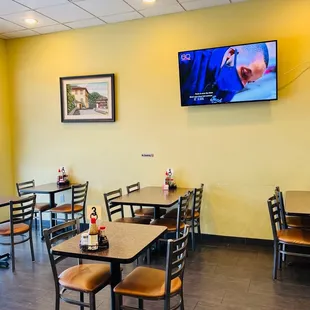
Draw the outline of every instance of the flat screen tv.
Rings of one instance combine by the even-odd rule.
[[[181,106],[192,106],[220,104],[242,102],[265,101],[275,100],[278,98],[277,83],[277,41],[262,42],[196,50],[178,52],[181,101]]]

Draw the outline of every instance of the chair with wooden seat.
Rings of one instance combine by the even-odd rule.
[[[174,233],[176,234],[176,238],[179,238],[181,230],[183,230],[185,226],[186,222],[186,217],[187,211],[189,207],[189,203],[193,194],[190,190],[186,195],[180,197],[178,201],[177,213],[177,217],[176,219],[172,218],[162,218],[152,221],[151,225],[167,226],[167,233]]]
[[[274,242],[274,254],[273,275],[273,279],[277,279],[277,270],[282,268],[282,262],[280,254],[284,255],[288,255],[310,257],[310,254],[306,254],[298,251],[299,247],[310,247],[310,231],[297,228],[285,228],[285,223],[283,223],[282,218],[279,201],[277,199],[276,194],[267,200],[271,224]],[[287,246],[294,246],[288,251],[286,250]]]
[[[46,202],[42,203],[36,203],[34,211],[35,221],[35,227],[37,230],[37,220],[39,216],[39,224],[40,234],[42,238],[43,236],[43,229],[42,216],[43,212],[44,212],[50,209],[55,206],[50,206],[50,202]],[[16,187],[18,195],[18,196],[23,197],[27,197],[32,195],[33,194],[24,193],[20,191],[31,187],[35,187],[35,183],[34,179],[29,181],[21,182],[20,183],[16,183]]]
[[[81,214],[82,212],[83,222],[86,223],[85,212],[87,195],[88,191],[88,186],[89,182],[87,181],[86,183],[82,184],[74,185],[71,187],[72,191],[71,196],[71,203],[67,204],[63,204],[51,209],[50,211],[51,213],[50,222],[51,220],[51,227],[52,225],[52,221],[55,220],[56,222],[64,219],[59,219],[58,214],[64,214],[65,216],[65,221],[69,221],[68,220],[69,215],[71,215],[71,219],[74,219],[77,213]],[[52,218],[52,214],[54,214],[56,218]]]
[[[284,225],[285,225],[285,228],[294,228],[309,229],[310,231],[310,217],[304,216],[290,216],[286,215],[285,207],[284,202],[283,195],[281,191],[279,186],[276,186],[275,191],[275,195],[279,203],[280,210],[282,211],[281,214],[283,216],[282,220]]]
[[[0,237],[5,237],[10,238],[10,242],[0,242],[0,245],[7,245],[11,246],[12,272],[15,272],[15,245],[23,243],[29,241],[32,261],[35,261],[34,251],[33,247],[32,230],[32,225],[36,200],[36,195],[31,195],[33,196],[26,197],[17,201],[10,201],[9,211],[10,213],[10,221],[0,224]],[[17,236],[23,236],[20,241],[16,241]],[[25,237],[24,235],[27,235],[29,235]]]
[[[107,213],[109,221],[112,222],[112,215],[116,214],[120,214],[120,217],[113,221],[118,222],[128,223],[139,224],[148,224],[152,221],[151,220],[150,218],[145,218],[135,217],[135,216],[132,205],[130,208],[132,217],[125,217],[124,214],[124,209],[123,205],[114,205],[110,202],[114,199],[118,198],[122,196],[122,190],[120,187],[119,189],[111,191],[107,193],[104,193],[104,197],[106,206]]]
[[[190,223],[191,231],[192,245],[192,249],[194,252],[196,246],[195,245],[195,228],[197,228],[197,231],[200,238],[201,238],[200,219],[201,210],[203,194],[203,190],[204,184],[202,183],[200,187],[201,188],[195,188],[194,191],[193,199],[193,203],[191,208],[187,209],[186,217],[186,221],[189,225]],[[177,208],[175,208],[165,214],[164,218],[169,218],[176,219],[177,217]]]
[[[126,296],[138,299],[138,308],[122,306],[118,304],[116,308],[117,310],[124,309],[136,309],[143,310],[143,304],[144,300],[164,300],[164,310],[171,310],[180,309],[184,310],[183,289],[183,277],[184,273],[187,247],[188,240],[189,226],[185,225],[182,236],[181,236],[175,240],[169,239],[167,243],[167,254],[165,270],[161,270],[153,268],[143,267],[138,267],[135,269],[120,282],[114,289],[117,302],[119,301],[121,296]],[[179,299],[176,305],[171,306],[171,298],[178,295]]]
[[[54,280],[56,293],[55,306],[55,310],[60,310],[60,300],[68,303],[80,306],[80,310],[87,306],[91,310],[96,310],[96,302],[95,295],[102,289],[110,283],[111,274],[110,273],[110,266],[107,264],[83,264],[81,259],[78,260],[78,265],[73,266],[66,269],[59,275],[57,269],[57,264],[68,257],[61,256],[55,257],[51,252],[52,246],[57,244],[80,233],[80,228],[79,219],[74,219],[59,225],[57,225],[49,229],[44,229],[44,234],[46,245]],[[70,298],[70,291],[80,292],[80,300],[77,300]],[[84,302],[84,295],[89,294],[89,303]],[[68,297],[65,293],[68,291]]]
[[[154,213],[155,215],[154,208],[155,207],[147,207],[139,206],[139,208],[135,209],[134,210],[135,217],[143,217],[147,218],[154,219]],[[141,190],[140,189],[140,182],[137,182],[126,187],[127,191],[127,194],[129,194],[133,192]],[[166,214],[166,210],[161,208],[160,207],[159,212],[160,217]],[[135,206],[131,206],[132,208]]]

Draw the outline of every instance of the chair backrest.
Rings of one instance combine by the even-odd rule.
[[[116,198],[118,198],[122,196],[122,190],[120,187],[119,189],[108,192],[103,194],[104,196],[106,207],[108,217],[110,222],[112,222],[112,215],[116,213],[121,213],[121,217],[124,218],[124,214],[123,205],[112,205],[111,201]]]
[[[141,190],[140,189],[140,182],[138,182],[133,184],[132,184],[128,186],[126,186],[127,192],[127,194],[129,194],[133,192]],[[133,205],[130,205],[131,213],[133,218],[135,215]],[[138,207],[141,209],[142,209],[142,206]]]
[[[19,182],[21,183],[16,183],[16,187],[18,195],[18,196],[22,197],[23,196],[29,196],[33,194],[26,193],[22,193],[21,191],[22,189],[26,189],[32,187],[36,186],[35,185],[35,181],[33,180],[29,180],[31,181]]]
[[[202,182],[200,188],[195,188],[194,191],[194,197],[193,201],[192,214],[191,213],[192,218],[194,218],[194,214],[195,212],[199,212],[200,213],[201,208],[202,204],[203,192],[204,185]]]
[[[43,231],[48,254],[52,271],[55,284],[56,291],[60,290],[59,289],[58,278],[58,274],[56,266],[59,262],[67,258],[68,257],[62,256],[56,256],[51,253],[51,248],[62,241],[69,239],[80,233],[80,226],[79,219],[74,219],[59,225],[54,226],[49,229],[45,229]],[[81,263],[81,260],[78,261]]]
[[[180,237],[181,229],[180,227],[182,223],[186,224],[186,221],[187,211],[189,207],[189,203],[192,197],[193,192],[189,191],[188,193],[183,196],[179,197],[177,212],[177,223],[176,238],[178,238]]]
[[[89,182],[87,180],[87,182],[83,184],[73,185],[72,188],[72,197],[71,201],[72,209],[72,214],[74,211],[74,205],[78,205],[83,206],[83,212],[85,212],[86,200],[87,199],[88,187]]]
[[[279,186],[276,186],[275,191],[275,195],[276,199],[279,204],[279,208],[281,219],[281,226],[283,229],[287,229],[288,227],[286,219],[286,213],[284,204],[283,193],[281,191]]]
[[[29,230],[32,229],[32,223],[35,205],[36,203],[36,195],[32,195],[17,201],[10,201],[10,219],[11,235],[13,231],[13,226],[17,224],[24,223],[28,225],[29,226]]]
[[[274,195],[267,200],[268,207],[270,218],[271,226],[274,239],[275,242],[278,238],[278,236],[277,232],[282,229],[281,217],[279,203],[277,200],[276,195]]]
[[[169,297],[170,296],[171,282],[174,279],[178,277],[183,280],[184,271],[185,265],[186,255],[188,240],[189,229],[189,225],[185,225],[182,236],[174,240],[170,239],[168,240],[167,249],[166,267],[165,280],[165,295]]]

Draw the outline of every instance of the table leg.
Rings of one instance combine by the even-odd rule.
[[[154,208],[154,219],[159,219],[160,217],[160,207],[156,206]]]
[[[8,259],[10,258],[10,254],[9,253],[5,253],[7,254],[0,255],[0,268],[9,268],[9,266]]]
[[[50,207],[53,208],[55,207],[55,197],[54,193],[50,193]],[[51,226],[53,226],[57,225],[56,221],[55,220],[55,214],[53,213],[51,213],[51,218],[52,218],[51,222]]]
[[[111,276],[111,310],[117,310],[117,306],[118,302],[121,306],[122,304],[122,298],[118,298],[120,299],[116,301],[114,290],[114,288],[122,279],[121,274],[120,263],[116,262],[111,262],[110,266]]]

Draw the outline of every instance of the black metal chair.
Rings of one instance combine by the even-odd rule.
[[[104,193],[104,197],[106,206],[107,213],[109,221],[112,222],[112,215],[116,214],[120,214],[121,217],[113,221],[118,222],[128,223],[139,224],[149,224],[151,220],[150,218],[145,218],[135,217],[134,214],[133,208],[131,205],[130,208],[132,217],[125,217],[124,214],[124,209],[123,205],[116,205],[112,204],[113,199],[114,199],[118,198],[122,196],[122,191],[120,187],[119,189],[111,191],[107,193]]]
[[[281,255],[290,255],[297,256],[310,257],[310,254],[307,254],[296,251],[299,247],[310,247],[310,231],[296,228],[287,229],[285,223],[283,223],[283,213],[282,215],[279,202],[277,199],[276,194],[268,199],[267,203],[270,216],[271,226],[273,235],[274,243],[274,254],[273,275],[273,279],[277,279],[277,272],[278,268],[281,269],[282,265]],[[287,246],[292,246],[290,252],[286,250]]]
[[[195,188],[194,190],[194,194],[193,203],[191,208],[187,209],[186,217],[186,221],[191,227],[192,249],[194,251],[196,247],[195,233],[195,229],[196,227],[200,239],[201,237],[200,218],[203,194],[203,190],[204,184],[202,183],[200,187],[201,188]],[[167,213],[164,217],[165,218],[169,218],[176,219],[177,217],[177,213],[178,209],[174,208],[168,212]]]
[[[174,233],[176,234],[176,238],[179,238],[181,230],[185,228],[186,222],[186,216],[188,211],[189,205],[193,192],[189,191],[186,195],[180,197],[178,203],[177,211],[177,215],[176,219],[172,218],[162,218],[154,220],[151,224],[152,225],[166,226],[167,228],[167,233]]]
[[[60,300],[75,305],[79,305],[82,310],[86,307],[90,308],[90,310],[96,310],[96,303],[95,294],[98,292],[110,283],[110,266],[107,264],[82,264],[82,260],[78,260],[79,264],[65,270],[58,276],[57,264],[67,258],[63,256],[55,257],[51,252],[52,246],[60,242],[79,234],[80,230],[79,220],[75,219],[53,227],[49,229],[44,229],[44,234],[46,245],[54,280],[56,296],[55,303],[55,310],[60,310]],[[80,300],[74,300],[64,294],[67,291],[75,291],[80,293]],[[89,303],[84,302],[84,294],[89,294]],[[55,234],[55,237],[50,237]]]
[[[171,310],[180,309],[184,310],[183,289],[183,277],[184,273],[187,247],[188,239],[189,227],[187,224],[184,228],[182,236],[174,240],[169,239],[167,245],[167,254],[165,270],[161,270],[153,268],[143,267],[138,267],[135,269],[120,282],[114,289],[117,302],[123,296],[133,297],[138,299],[138,308],[129,307],[124,305],[117,304],[117,310],[124,309],[136,309],[143,310],[143,300],[164,300],[164,310]],[[171,306],[171,298],[175,296],[179,296],[179,299],[176,305]]]
[[[275,194],[277,201],[278,199],[280,210],[282,211],[281,213],[283,217],[282,221],[284,222],[285,228],[295,228],[306,229],[310,229],[310,218],[306,216],[290,216],[286,215],[285,207],[284,202],[283,195],[281,191],[279,186],[276,186],[275,190]]]
[[[2,224],[0,224],[0,237],[9,237],[11,242],[0,242],[0,245],[7,245],[11,246],[12,272],[15,272],[15,251],[14,249],[15,245],[23,243],[29,241],[31,253],[32,261],[35,261],[32,236],[32,225],[34,212],[34,208],[36,203],[36,195],[31,195],[33,196],[26,197],[18,201],[10,201],[10,221]],[[24,235],[28,233],[28,237],[23,238],[19,241],[15,241],[15,237],[18,236]]]
[[[154,213],[155,215],[154,207],[147,207],[139,206],[139,208],[133,209],[134,206],[131,206],[135,216],[138,217],[144,217],[152,219],[154,219]],[[127,191],[127,194],[129,194],[133,192],[141,190],[140,189],[140,182],[137,182],[126,187]],[[162,216],[166,214],[166,210],[165,210],[161,208],[159,211],[160,216]]]
[[[46,202],[42,203],[36,203],[34,211],[35,221],[35,229],[37,229],[37,220],[39,216],[39,224],[40,234],[42,238],[43,236],[43,232],[42,217],[42,213],[50,209],[55,206],[50,206],[50,203]],[[32,195],[33,194],[24,193],[20,191],[31,187],[35,187],[35,181],[33,180],[29,180],[31,181],[19,182],[21,183],[16,183],[16,187],[18,195],[21,197],[27,197]]]
[[[64,214],[65,216],[65,221],[68,221],[68,216],[71,215],[71,219],[75,219],[75,214],[80,213],[82,213],[83,222],[86,223],[85,212],[87,195],[88,191],[88,186],[89,182],[87,181],[86,183],[82,184],[74,185],[72,186],[71,203],[67,204],[63,204],[51,209],[50,211],[51,213],[50,221],[52,227],[52,221],[64,221],[61,219],[57,218],[57,214]],[[52,217],[52,214],[54,214],[55,218]]]

